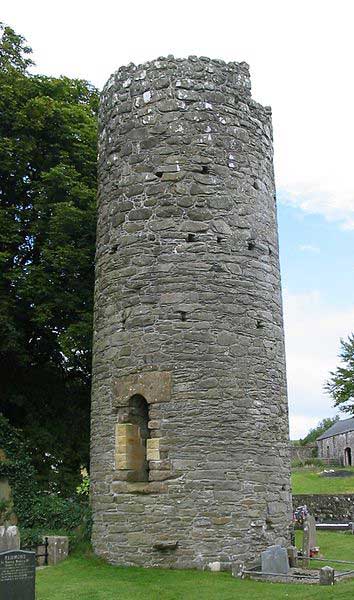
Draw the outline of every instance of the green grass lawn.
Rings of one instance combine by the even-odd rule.
[[[320,561],[311,561],[311,568],[318,568],[327,565],[332,566],[335,570],[344,571],[354,569],[354,564],[352,567],[351,565],[331,563],[328,559],[333,559],[353,561],[354,563],[354,535],[343,532],[335,532],[317,531],[317,544],[320,548],[318,558],[324,557],[323,565],[318,562]],[[298,549],[302,547],[302,531],[296,531],[296,545]]]
[[[182,571],[155,569],[127,568],[111,566],[87,553],[86,555],[74,555],[67,560],[54,567],[49,567],[37,573],[37,600],[211,600],[302,600],[331,599],[335,600],[352,599],[354,595],[354,580],[336,584],[334,588],[305,585],[275,584],[271,583],[236,579],[228,573],[213,573],[188,570]],[[354,536],[342,533],[322,532],[317,535],[322,554],[330,557],[354,560]]]
[[[318,474],[323,470],[323,467],[304,467],[300,468],[294,468],[292,471],[292,488],[293,494],[337,494],[354,493],[354,467],[347,467],[343,470],[347,471],[351,471],[353,475],[352,477],[322,477]],[[339,471],[344,469],[335,469]],[[326,467],[327,469],[333,467]]]

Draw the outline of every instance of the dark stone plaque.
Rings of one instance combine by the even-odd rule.
[[[36,566],[35,553],[18,550],[11,551],[0,553],[0,600],[35,600],[35,573]]]

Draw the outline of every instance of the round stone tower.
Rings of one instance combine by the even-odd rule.
[[[223,569],[239,563],[252,564],[267,545],[289,542],[290,495],[287,400],[273,164],[271,111],[251,99],[248,64],[193,57],[181,60],[168,57],[137,66],[120,67],[104,87],[100,108],[98,224],[97,243],[92,414],[92,495],[94,519],[93,544],[96,552],[114,564],[205,568],[218,561]]]

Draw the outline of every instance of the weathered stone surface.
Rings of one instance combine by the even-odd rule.
[[[351,430],[324,438],[317,441],[318,457],[345,466],[350,466],[354,464],[354,427],[352,426],[351,419],[345,419],[344,423],[349,422],[348,429],[353,428]]]
[[[261,553],[261,564],[262,572],[266,573],[277,574],[287,574],[289,570],[289,563],[287,550],[279,545],[275,545],[270,547],[266,550]]]
[[[289,545],[288,527],[291,515],[287,407],[276,215],[274,201],[273,155],[270,112],[251,99],[248,65],[196,58],[177,60],[170,57],[141,65],[122,67],[111,77],[102,94],[100,113],[99,167],[99,200],[96,265],[91,466],[94,523],[92,540],[96,552],[114,563],[149,566],[206,568],[215,562],[224,568],[257,561],[261,552],[274,543]],[[116,468],[115,424],[129,423],[131,398],[144,397],[148,406],[147,447],[149,454],[149,481],[137,481],[128,469]],[[177,542],[176,548],[158,548],[162,540]]]
[[[319,577],[319,584],[322,585],[334,585],[334,569],[331,567],[327,566],[320,568]]]
[[[20,534],[17,526],[0,526],[0,552],[4,552],[8,550],[16,550],[20,548]]]
[[[306,505],[311,513],[319,523],[345,523],[352,520],[354,509],[354,494],[334,494],[330,495],[322,494],[305,494],[303,495],[293,495],[293,506],[294,510],[298,506]]]
[[[47,536],[48,540],[48,565],[54,565],[64,560],[68,557],[69,551],[69,540],[67,536]]]
[[[287,548],[287,551],[289,563],[290,568],[297,567],[298,561],[298,554],[297,549],[295,546],[291,546]]]
[[[149,403],[169,401],[171,394],[172,376],[170,372],[158,371],[153,372],[137,373],[128,376],[119,378],[114,384],[114,391],[113,406],[122,406],[126,405],[130,397],[135,394],[139,394],[145,397]]]

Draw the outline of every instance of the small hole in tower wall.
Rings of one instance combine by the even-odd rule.
[[[162,178],[163,174],[163,172],[159,171],[155,173],[156,176],[160,178]]]
[[[256,244],[254,239],[252,239],[248,241],[248,248],[249,250],[253,250],[255,248]]]
[[[187,313],[184,311],[180,311],[179,310],[180,314],[181,321],[185,322],[186,321]]]
[[[217,236],[216,240],[218,244],[221,244],[222,242],[223,241],[221,236]]]
[[[210,172],[210,170],[208,166],[207,165],[203,165],[201,169],[201,173],[204,174],[209,174]]]
[[[256,322],[256,328],[259,329],[264,328],[264,324],[259,318]]]
[[[195,234],[189,233],[187,236],[187,242],[194,242],[196,241],[196,237]]]

